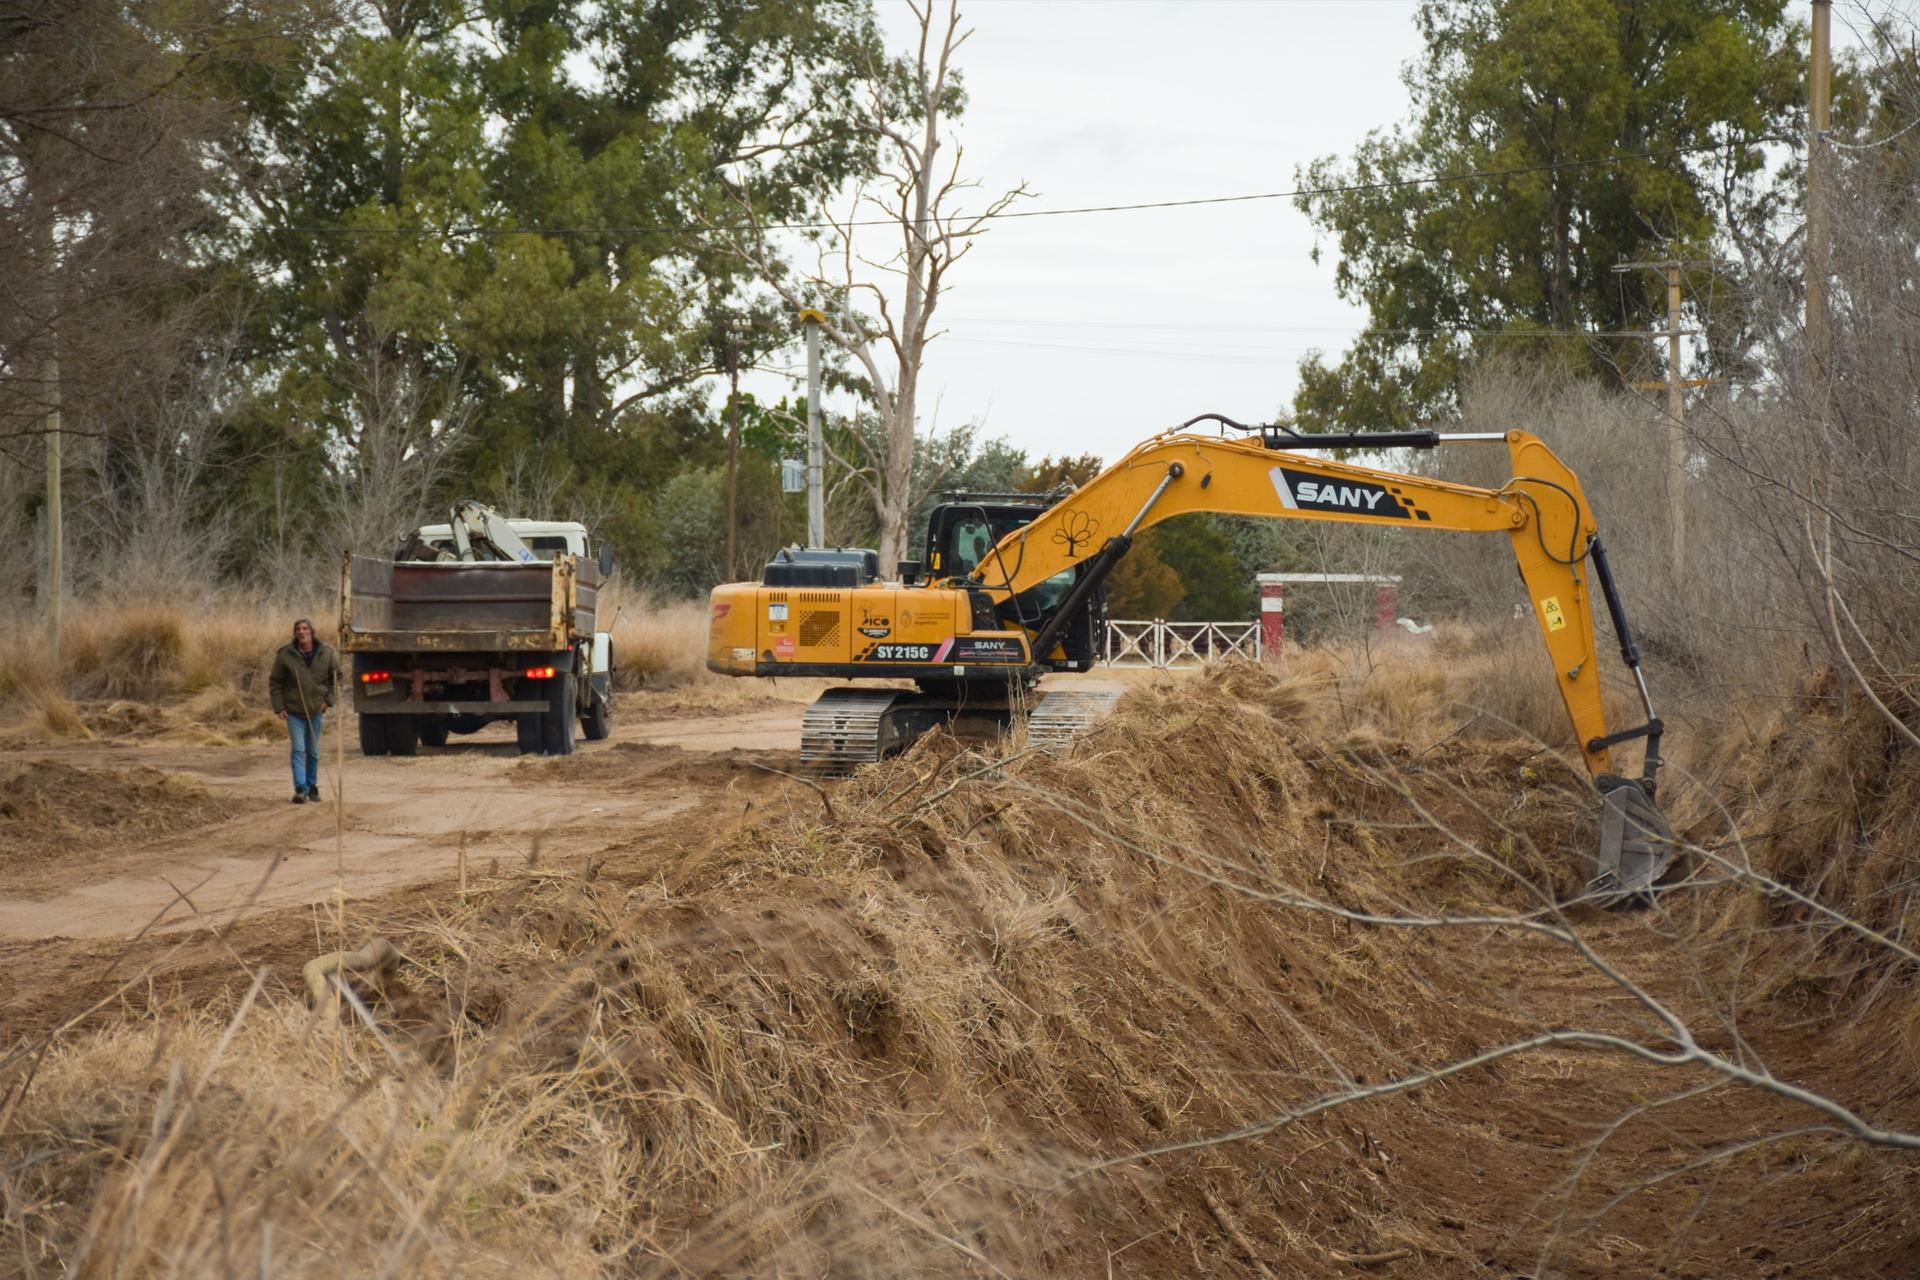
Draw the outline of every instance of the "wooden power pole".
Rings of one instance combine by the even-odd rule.
[[[1684,388],[1709,384],[1714,379],[1685,379],[1682,375],[1681,345],[1682,271],[1689,263],[1677,260],[1618,263],[1613,269],[1618,272],[1634,269],[1658,270],[1663,274],[1667,288],[1668,327],[1664,335],[1668,344],[1665,378],[1657,382],[1634,382],[1635,389],[1647,390],[1664,388],[1667,392],[1668,436],[1668,497],[1672,563],[1676,572],[1684,567],[1686,546],[1685,515],[1687,453],[1684,411]]]
[[[1830,151],[1826,137],[1830,123],[1831,75],[1830,40],[1831,0],[1813,0],[1809,78],[1809,130],[1807,154],[1805,320],[1809,351],[1809,368],[1817,388],[1825,388],[1829,376],[1831,355],[1828,296],[1830,235],[1829,224]]]
[[[1668,300],[1668,328],[1667,399],[1669,422],[1669,490],[1671,554],[1676,573],[1683,568],[1685,559],[1685,518],[1686,448],[1681,358],[1681,268],[1679,262],[1668,262],[1664,267]]]
[[[43,366],[49,406],[46,418],[46,487],[47,565],[44,601],[48,634],[56,669],[59,661],[62,624],[64,572],[63,559],[62,465],[63,460],[59,360],[55,357],[46,360]]]
[[[727,404],[727,456],[724,566],[726,582],[737,580],[737,509],[738,457],[740,441],[739,406],[739,339],[730,335],[727,342],[726,357],[731,390]]]
[[[807,503],[807,547],[824,547],[826,543],[824,520],[824,450],[820,411],[821,386],[820,345],[821,326],[827,321],[823,312],[808,308],[800,311],[799,316],[805,329],[808,366],[808,393],[805,468]]]

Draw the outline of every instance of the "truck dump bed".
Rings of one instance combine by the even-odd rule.
[[[345,652],[559,652],[594,634],[599,578],[598,565],[572,556],[530,563],[394,561],[350,554],[342,568],[341,647]]]

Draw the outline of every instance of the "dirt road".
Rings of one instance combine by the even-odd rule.
[[[24,815],[10,854],[0,853],[0,940],[101,939],[190,926],[196,921],[324,901],[340,883],[350,898],[365,898],[418,882],[455,876],[462,847],[471,866],[632,854],[731,829],[753,805],[790,784],[754,765],[793,768],[802,705],[760,702],[715,711],[647,705],[634,698],[607,742],[582,744],[578,756],[560,761],[517,755],[510,728],[499,725],[412,758],[361,759],[349,738],[343,760],[333,734],[354,731],[349,716],[329,725],[322,766],[323,804],[292,805],[286,750],[277,743],[219,747],[111,740],[37,747],[18,755],[65,785],[66,794],[38,832]],[[158,822],[170,799],[178,799],[179,822]]]

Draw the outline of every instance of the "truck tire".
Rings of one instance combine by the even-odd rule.
[[[542,737],[541,724],[544,718],[544,713],[533,712],[515,714],[517,746],[520,754],[536,754],[542,750]]]
[[[490,722],[488,717],[466,713],[455,713],[446,717],[445,723],[450,733],[463,735],[478,732]]]
[[[419,741],[423,744],[435,748],[444,747],[447,743],[450,727],[446,716],[434,715],[413,717],[416,727]]]
[[[366,757],[384,756],[388,753],[387,716],[361,713],[358,717],[358,730],[361,754]]]
[[[576,693],[574,673],[562,670],[548,681],[548,710],[542,717],[542,746],[545,753],[551,755],[567,755],[573,752],[575,743]]]
[[[589,708],[580,716],[580,727],[585,738],[589,741],[603,741],[610,735],[613,709],[610,694],[597,689],[591,690]]]
[[[418,741],[415,716],[398,714],[375,717],[388,721],[386,728],[388,755],[409,757],[417,755]]]

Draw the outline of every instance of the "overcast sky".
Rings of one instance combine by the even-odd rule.
[[[921,393],[923,430],[973,422],[1035,455],[1095,453],[1109,460],[1154,432],[1208,410],[1246,421],[1265,421],[1291,402],[1300,357],[1316,348],[1336,357],[1364,324],[1364,314],[1334,294],[1332,253],[1313,263],[1314,229],[1286,198],[1233,204],[998,221],[950,276]],[[1414,0],[963,0],[963,24],[974,31],[958,58],[970,103],[953,133],[964,150],[963,172],[983,185],[957,207],[970,210],[1023,180],[1035,195],[1015,207],[1027,211],[1242,195],[1291,189],[1297,167],[1323,155],[1347,156],[1369,131],[1404,121],[1411,110],[1401,70],[1419,51]],[[875,0],[891,46],[909,52],[918,30],[904,0]],[[1866,21],[1860,0],[1841,0],[1833,6],[1836,51],[1858,46]],[[775,397],[795,391],[790,380],[764,376],[751,389]],[[827,411],[852,412],[850,398],[827,397]],[[805,371],[797,350],[789,368]]]
[[[1287,199],[1231,205],[997,222],[953,273],[938,315],[943,328],[922,381],[923,426],[975,421],[1035,455],[1092,452],[1111,458],[1148,434],[1206,410],[1262,422],[1291,400],[1299,356],[1314,346],[1340,351],[1364,319],[1333,294],[1331,261],[1312,264],[1312,227]],[[1019,208],[1044,209],[1246,194],[1291,188],[1296,166],[1325,154],[1347,153],[1369,130],[1400,120],[1409,108],[1399,69],[1418,49],[1412,0],[966,0],[962,16],[975,32],[960,53],[970,104],[955,133],[965,152],[963,170],[985,184],[976,202],[1025,180],[1036,194]],[[902,0],[878,0],[891,44],[907,49],[915,26]]]

